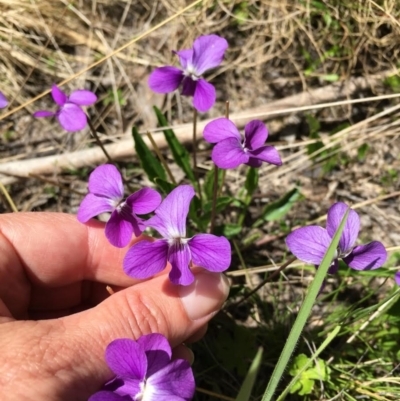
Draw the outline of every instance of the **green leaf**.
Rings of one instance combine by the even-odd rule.
[[[251,395],[252,390],[254,385],[257,374],[261,365],[263,352],[263,349],[260,347],[258,350],[256,355],[244,380],[241,387],[240,391],[235,400],[236,401],[248,401]]]
[[[176,186],[175,185],[160,178],[156,177],[154,181],[155,183],[165,195],[169,194]]]
[[[215,167],[216,169],[215,165],[214,168],[213,168],[206,173],[204,181],[203,189],[205,197],[208,200],[212,200],[213,196],[214,183],[215,175]],[[220,169],[218,169],[218,184],[217,188],[221,188],[222,182],[224,171]]]
[[[134,142],[135,149],[141,165],[143,169],[148,177],[150,181],[155,182],[155,178],[159,178],[165,181],[167,181],[166,173],[162,165],[159,160],[155,157],[148,147],[139,133],[135,125],[132,129],[132,134]]]
[[[225,209],[229,204],[233,202],[234,199],[228,196],[221,196],[223,197],[219,197],[216,202],[216,212],[218,213]],[[212,208],[212,201],[208,201],[204,206],[204,213],[208,213],[211,212]]]
[[[315,359],[313,368],[311,367],[312,359],[307,357],[305,354],[300,354],[295,358],[292,366],[288,373],[292,376],[297,376],[297,380],[290,390],[290,393],[299,393],[299,395],[304,395],[311,394],[316,380],[321,381],[326,381],[328,378],[328,367],[322,359]]]
[[[177,165],[181,168],[192,183],[196,183],[195,175],[192,169],[191,163],[190,156],[188,152],[184,146],[180,143],[172,129],[168,128],[163,130],[165,138],[172,153],[174,159]],[[167,120],[163,113],[155,106],[153,107],[157,117],[159,125],[162,127],[167,127],[169,125]]]
[[[258,169],[254,168],[255,167],[250,167],[248,170],[245,183],[245,188],[247,192],[248,197],[251,201],[251,198],[255,190],[257,189],[258,185],[258,180],[259,176],[258,173]]]
[[[258,227],[266,221],[275,221],[280,219],[284,217],[289,211],[292,207],[294,203],[300,199],[302,195],[298,189],[294,188],[287,193],[282,197],[276,201],[269,204],[265,206],[261,216],[253,225],[253,227]]]
[[[241,233],[242,229],[242,226],[238,224],[232,224],[226,223],[228,224],[224,224],[221,228],[222,232],[222,236],[223,235],[229,239]]]
[[[270,379],[262,399],[262,401],[270,401],[274,396],[277,386],[283,375],[292,354],[301,335],[324,280],[327,274],[329,268],[334,258],[348,215],[350,209],[348,209],[343,217],[339,226],[330,244],[320,265],[316,271],[314,279],[311,283],[306,296],[301,306],[298,314],[287,339],[284,347]]]
[[[206,231],[207,225],[208,225],[208,221],[204,221],[204,219],[201,213],[201,202],[198,196],[196,194],[192,200],[190,204],[189,213],[189,218],[195,225],[198,230],[203,232]]]

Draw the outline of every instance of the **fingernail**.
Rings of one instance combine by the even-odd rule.
[[[196,275],[194,283],[188,286],[179,288],[179,294],[188,316],[191,320],[198,320],[216,312],[220,309],[227,298],[229,293],[229,282],[226,276],[219,273],[201,272]]]

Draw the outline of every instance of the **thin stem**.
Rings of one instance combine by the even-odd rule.
[[[149,131],[147,131],[147,135],[150,141],[157,156],[164,167],[167,173],[170,178],[172,183],[175,185],[177,184],[175,179],[165,159],[161,153],[153,137]]]
[[[243,302],[249,298],[265,285],[268,281],[269,282],[282,272],[282,271],[297,259],[296,257],[293,257],[281,265],[278,269],[271,274],[252,290],[241,299],[237,302],[236,302],[226,306],[228,307],[232,306],[236,307],[243,303]]]
[[[210,233],[212,233],[215,225],[216,211],[217,200],[222,190],[223,183],[225,176],[225,169],[223,172],[223,177],[222,182],[220,187],[220,189],[218,185],[219,183],[219,170],[218,166],[214,165],[214,177],[213,188],[212,209],[210,227]],[[227,118],[229,118],[229,101],[226,101],[226,105],[225,116]]]
[[[202,203],[202,195],[199,178],[197,168],[197,111],[194,107],[193,110],[193,137],[192,141],[193,161],[193,169],[194,175],[197,185],[198,193],[201,205]]]
[[[18,211],[17,207],[16,206],[8,192],[4,185],[0,182],[0,188],[9,204],[13,212],[17,213]]]
[[[87,121],[92,135],[95,139],[97,144],[101,149],[106,157],[109,163],[114,164],[115,164],[105,148],[100,139],[93,125],[89,116],[87,114]]]
[[[218,195],[218,183],[219,173],[219,169],[215,164],[214,169],[214,178],[213,187],[212,208],[211,218],[210,229],[210,233],[213,233],[214,229],[216,213],[216,207]]]
[[[194,107],[193,109],[193,137],[192,141],[193,153],[193,168],[196,178],[197,176],[197,129],[197,111]]]

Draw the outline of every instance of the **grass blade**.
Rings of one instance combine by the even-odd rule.
[[[258,372],[261,365],[263,352],[263,348],[260,347],[258,350],[256,355],[243,382],[240,390],[235,400],[236,401],[248,401],[251,395],[252,390]]]
[[[283,401],[289,392],[292,387],[299,379],[302,373],[307,370],[320,354],[330,343],[338,334],[341,328],[340,324],[334,328],[334,329],[329,335],[308,361],[292,380],[278,398],[277,401]]]
[[[317,271],[296,319],[277,363],[271,377],[261,401],[270,401],[274,395],[275,391],[293,352],[303,330],[313,306],[333,259],[348,216],[349,208],[345,214],[338,229],[335,234],[329,247]]]
[[[162,165],[159,160],[155,157],[148,147],[139,133],[135,125],[132,129],[132,134],[134,142],[135,149],[140,161],[140,164],[150,180],[154,183],[156,178],[159,178],[164,181],[167,181],[166,173]]]

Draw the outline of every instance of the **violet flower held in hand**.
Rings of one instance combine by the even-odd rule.
[[[228,45],[226,40],[216,35],[206,35],[198,37],[194,42],[193,48],[174,52],[178,55],[181,65],[181,69],[171,66],[160,67],[153,71],[149,77],[149,86],[155,93],[165,93],[174,92],[182,83],[182,95],[187,96],[193,96],[193,105],[199,112],[206,112],[214,105],[216,97],[215,87],[200,77],[208,70],[214,68],[220,65],[222,61]]]
[[[1,91],[0,94],[0,109],[4,108],[8,106],[8,101],[4,94]]]
[[[345,213],[349,206],[342,202],[338,202],[331,206],[328,212],[326,229],[319,226],[310,226],[299,228],[290,233],[286,239],[287,246],[296,257],[304,262],[316,265],[320,264]],[[382,266],[385,262],[387,258],[387,253],[385,248],[381,242],[376,241],[363,245],[354,246],[359,233],[360,221],[358,214],[354,210],[350,210],[348,216],[339,244],[335,258],[328,272],[332,274],[336,273],[338,269],[338,258],[342,258],[345,263],[351,268],[357,270],[373,270]]]
[[[206,141],[217,144],[213,147],[212,156],[212,160],[219,168],[226,169],[235,168],[242,164],[246,164],[253,167],[260,167],[263,161],[276,165],[281,165],[282,162],[278,152],[275,147],[264,145],[268,135],[268,130],[262,121],[258,120],[254,120],[247,123],[244,130],[245,134],[243,140],[237,128],[233,122],[226,118],[219,118],[212,121],[205,126],[203,134]]]
[[[81,130],[87,125],[87,116],[80,106],[89,106],[96,102],[97,97],[93,92],[86,90],[75,90],[68,96],[54,84],[52,87],[51,94],[55,103],[59,106],[56,112],[44,110],[38,111],[33,114],[34,117],[56,117],[61,125],[66,131],[73,132]]]
[[[231,260],[231,249],[229,241],[224,237],[220,237],[210,234],[198,234],[190,238],[186,238],[186,221],[191,200],[196,193],[191,185],[180,185],[169,194],[155,211],[155,215],[146,221],[146,226],[156,229],[164,238],[151,242],[144,240],[133,245],[128,251],[123,262],[124,270],[131,277],[142,279],[148,278],[160,272],[166,267],[167,261],[171,264],[172,268],[169,274],[169,278],[174,284],[189,285],[195,280],[190,268],[192,264],[202,267],[213,272],[221,272],[229,268]]]
[[[144,221],[136,215],[139,214],[145,214],[153,212],[159,205],[162,199],[160,194],[152,188],[144,188],[130,195],[124,202],[124,189],[121,175],[115,166],[110,164],[105,164],[98,167],[91,173],[88,184],[89,192],[82,201],[79,208],[77,217],[80,222],[84,223],[95,216],[105,212],[112,212],[111,216],[106,225],[105,230],[105,234],[110,243],[117,247],[125,247],[130,242],[133,232],[137,237],[142,233],[145,228]]]
[[[189,363],[183,359],[171,360],[171,348],[166,338],[160,334],[149,334],[141,337],[136,341],[129,339],[117,339],[110,343],[106,350],[106,361],[111,370],[115,373],[116,377],[107,383],[103,389],[90,397],[88,401],[158,401],[162,400],[175,401],[188,401],[193,398],[195,387],[194,377]]]

